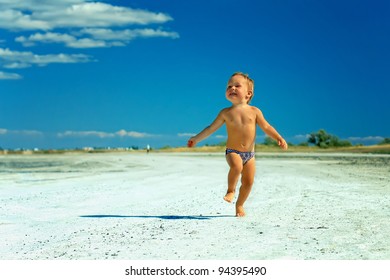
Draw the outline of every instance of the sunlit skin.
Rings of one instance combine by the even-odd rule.
[[[254,152],[256,133],[256,125],[258,125],[267,135],[276,140],[278,144],[283,150],[287,150],[288,146],[285,140],[280,135],[265,119],[261,111],[257,108],[248,104],[253,96],[253,86],[248,82],[248,78],[240,73],[234,75],[229,79],[226,90],[225,96],[232,104],[232,106],[221,110],[218,115],[212,123],[195,136],[191,137],[188,142],[188,146],[192,147],[209,136],[225,124],[227,129],[227,139],[226,148],[233,149],[242,152]],[[230,168],[228,174],[228,186],[226,195],[224,196],[224,200],[230,203],[234,200],[236,190],[236,186],[241,175],[241,185],[236,203],[236,216],[240,217],[245,216],[244,204],[250,193],[254,181],[255,169],[255,161],[254,157],[244,164],[240,156],[234,152],[226,155],[227,162]]]

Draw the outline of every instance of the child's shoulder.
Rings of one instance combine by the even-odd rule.
[[[262,111],[258,108],[259,107],[254,106],[248,105],[248,110],[252,111],[253,112],[257,112],[255,113],[260,112]]]
[[[232,110],[233,106],[229,107],[227,107],[222,109],[220,112],[220,113],[224,114],[222,113],[226,113]]]
[[[259,110],[259,108],[255,106],[249,105],[248,106],[249,108],[253,110]]]
[[[226,117],[229,113],[231,109],[231,107],[225,107],[227,108],[223,108],[222,111],[221,109],[218,115],[218,117],[226,118]]]

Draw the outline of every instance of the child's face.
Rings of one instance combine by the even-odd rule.
[[[252,94],[248,87],[248,83],[247,79],[240,75],[235,75],[229,80],[226,91],[226,98],[231,102],[234,104],[247,104],[249,99]]]

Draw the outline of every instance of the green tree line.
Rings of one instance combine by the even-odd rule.
[[[323,129],[321,129],[317,132],[315,132],[311,133],[308,139],[308,144],[313,144],[321,148],[338,147],[347,147],[352,146],[351,142],[347,140],[341,140],[336,136],[328,133]]]
[[[347,140],[341,140],[338,136],[327,133],[324,129],[320,129],[320,130],[316,132],[312,132],[309,136],[306,142],[300,143],[299,146],[307,146],[311,144],[321,148],[342,147],[348,147],[353,146],[351,142]],[[276,141],[271,138],[267,136],[264,140],[263,144],[267,146],[277,146],[277,145]],[[390,138],[385,138],[377,145],[381,145],[390,144]],[[292,146],[291,142],[289,145]]]

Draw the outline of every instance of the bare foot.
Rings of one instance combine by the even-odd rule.
[[[233,192],[226,192],[228,193],[224,196],[224,200],[230,203],[233,201],[235,193]]]
[[[246,215],[244,210],[243,206],[236,206],[236,216],[239,217],[244,217]]]

